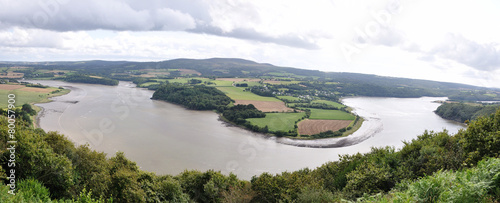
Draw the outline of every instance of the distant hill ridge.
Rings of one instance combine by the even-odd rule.
[[[498,96],[490,98],[482,96],[476,93],[471,93],[465,92],[464,95],[457,96],[453,99],[467,98],[473,100],[476,98],[485,98],[493,100],[500,100],[500,89],[494,89],[463,84],[416,79],[380,76],[368,74],[341,72],[324,72],[317,70],[310,70],[291,67],[281,67],[266,63],[259,63],[249,60],[237,58],[221,58],[195,59],[180,58],[176,59],[154,62],[114,61],[93,60],[87,61],[17,62],[0,62],[3,67],[16,66],[23,66],[48,69],[77,70],[102,76],[112,77],[113,73],[126,73],[134,70],[151,69],[191,69],[201,73],[203,77],[260,77],[264,76],[277,77],[288,77],[311,81],[315,80],[336,82],[344,84],[355,84],[357,89],[363,88],[363,85],[368,88],[384,87],[399,88],[410,88],[417,90],[439,92],[438,94],[422,94],[429,96],[444,96],[447,90],[452,90],[457,91],[453,94],[459,95],[458,91],[468,90],[475,91],[481,90],[486,91],[494,91],[487,94]]]

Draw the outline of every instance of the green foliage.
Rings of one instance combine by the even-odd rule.
[[[192,200],[199,202],[222,202],[223,194],[228,192],[232,188],[236,187],[240,187],[242,183],[232,174],[228,176],[223,176],[220,172],[216,172],[212,170],[203,173],[198,171],[186,171],[175,177],[179,181],[185,193],[189,195]]]
[[[111,180],[109,188],[111,194],[114,199],[119,202],[145,202],[145,195],[144,191],[140,188],[140,184],[137,180],[139,176],[139,170],[135,162],[128,160],[125,156],[123,152],[117,152],[115,156],[110,159],[110,171]]]
[[[70,195],[68,190],[73,184],[72,170],[73,168],[71,162],[67,157],[56,154],[48,144],[42,139],[43,133],[36,132],[20,122],[16,125],[17,141],[15,148],[16,169],[16,180],[31,178],[33,178],[37,180],[50,190],[51,194],[55,197],[67,197]],[[0,139],[2,143],[6,143],[7,139],[7,121],[5,117],[1,117],[0,121],[1,135]],[[7,168],[7,164],[10,158],[10,151],[5,149],[11,145],[4,147],[0,154],[0,160],[3,167]]]
[[[344,195],[351,197],[359,197],[366,193],[371,194],[389,191],[395,184],[398,181],[397,172],[398,163],[399,159],[393,148],[386,147],[388,148],[373,148],[371,152],[365,155],[363,162],[358,165],[356,169],[346,174],[347,183],[343,189]]]
[[[128,160],[122,152],[108,159],[104,153],[94,151],[85,146],[76,147],[62,135],[54,132],[45,133],[42,129],[33,129],[27,122],[20,120],[17,126],[16,165],[16,174],[17,192],[16,196],[8,194],[8,186],[0,186],[0,202],[136,202],[333,202],[348,201],[371,202],[498,202],[500,195],[500,161],[499,154],[500,110],[494,115],[478,119],[470,123],[468,129],[460,131],[457,135],[451,135],[446,131],[436,133],[427,131],[411,141],[406,142],[402,149],[398,151],[391,147],[373,148],[367,154],[341,155],[338,161],[329,162],[313,170],[306,169],[273,175],[266,173],[253,177],[250,182],[239,180],[233,173],[228,176],[211,170],[206,172],[186,171],[176,176],[165,175],[161,176],[140,170],[135,162]],[[10,153],[7,149],[7,118],[0,116],[0,176],[4,178]]]
[[[500,186],[499,184],[500,174],[500,159],[489,158],[478,163],[478,167],[456,172],[448,171],[439,171],[431,176],[427,176],[407,186],[407,190],[400,192],[395,192],[396,200],[407,202],[486,202],[492,199],[494,194],[498,199],[498,193],[495,193]]]
[[[272,93],[279,91],[276,89],[272,89],[266,86],[253,86],[250,90],[251,92],[257,95],[265,97],[273,97],[276,96]]]
[[[345,133],[345,127],[343,130],[343,132],[342,131],[339,130],[334,132],[335,131],[328,130],[328,131],[317,133],[319,134],[310,135],[310,137],[318,139],[319,138],[323,138],[338,137],[343,135],[343,133],[344,131]]]
[[[36,114],[36,111],[32,108],[30,104],[23,104],[21,110],[32,116]]]
[[[302,191],[298,194],[296,201],[298,202],[305,203],[331,202],[338,202],[341,200],[340,199],[330,192],[326,190],[321,188],[317,189],[318,188],[312,188],[306,187],[300,190]]]
[[[498,92],[491,92],[489,93],[483,90],[463,90],[456,93],[449,96],[448,96],[450,100],[459,101],[498,101],[500,98],[498,94]]]
[[[20,193],[19,195],[23,196],[24,199],[27,199],[34,200],[42,202],[46,202],[50,200],[50,194],[48,189],[41,184],[41,183],[34,179],[30,178],[31,179],[27,179],[19,181],[16,186],[18,191],[16,192]]]
[[[64,81],[68,82],[81,83],[98,84],[114,86],[118,85],[118,80],[114,80],[114,79],[100,77],[100,78],[88,76],[89,75],[79,74],[74,74],[72,75],[68,75],[63,78]]]
[[[460,143],[463,148],[467,158],[466,163],[473,164],[480,160],[484,157],[500,157],[500,109],[495,113],[488,117],[483,117],[479,118],[475,121],[471,122],[468,127],[465,131],[461,131],[458,135],[460,139]]]
[[[107,195],[109,190],[109,186],[111,182],[111,177],[109,173],[110,169],[110,164],[107,159],[104,153],[91,150],[87,145],[82,145],[75,149],[73,158],[72,156],[72,161],[74,169],[73,173],[75,178],[74,177],[75,185],[74,190],[74,194],[86,188],[91,191],[94,198],[96,198]]]
[[[302,169],[302,170],[291,172],[284,172],[280,174],[273,176],[267,173],[264,173],[257,177],[257,176],[252,177],[251,183],[252,185],[252,190],[256,192],[256,196],[254,197],[253,201],[258,202],[278,202],[276,201],[291,202],[298,198],[302,191],[301,191],[304,187],[308,187],[314,190],[320,190],[321,186],[317,179],[312,175],[311,170],[307,169]]]
[[[245,119],[250,118],[262,118],[266,117],[266,114],[254,107],[256,106],[252,105],[253,104],[245,105],[238,104],[238,105],[233,106],[223,111],[222,115],[227,119],[236,123],[237,124],[241,124],[245,123]]]
[[[464,122],[468,120],[474,120],[478,118],[478,117],[487,116],[495,112],[499,105],[485,105],[475,104],[475,105],[463,103],[444,103],[436,109],[435,113],[441,117],[449,120],[453,120],[459,122]]]
[[[102,200],[104,199],[101,197],[98,199],[93,198],[94,194],[93,196],[92,191],[88,191],[84,188],[80,193],[76,199],[70,202],[77,203],[112,203],[114,199],[110,198],[106,200]]]
[[[441,169],[448,170],[456,170],[462,167],[462,164],[464,160],[463,150],[458,138],[454,136],[449,135],[447,131],[439,132],[438,133],[425,131],[423,134],[414,139],[410,142],[404,142],[404,146],[400,151],[402,170],[406,172],[405,177],[412,179],[423,176],[427,174],[431,174]]]
[[[213,87],[209,87],[200,85],[192,86],[177,84],[165,84],[159,87],[153,94],[152,99],[162,100],[185,106],[186,108],[198,110],[217,110],[218,108],[226,106],[233,101],[222,92]]]
[[[229,190],[222,193],[223,201],[221,202],[234,203],[250,203],[255,196],[255,192],[251,189],[251,184],[247,182],[242,182],[238,185],[240,186],[233,187],[229,187]]]
[[[178,180],[175,179],[170,176],[166,176],[163,178],[159,178],[161,179],[158,184],[158,187],[156,191],[158,195],[158,200],[160,201],[181,202],[188,202],[189,198],[188,194],[183,193],[183,189],[181,185]]]
[[[198,84],[202,83],[202,80],[194,79],[190,79],[189,81],[188,79],[188,84]]]

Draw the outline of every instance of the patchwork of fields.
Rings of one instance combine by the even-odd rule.
[[[60,89],[52,87],[46,88],[26,87],[23,85],[0,84],[0,98],[7,98],[7,95],[12,93],[16,95],[15,99],[16,101],[15,105],[20,107],[22,105],[26,103],[30,104],[37,103],[47,102],[50,100],[47,98],[51,97],[65,94],[70,91],[65,89]],[[0,108],[7,108],[7,99],[2,99],[4,100],[0,100]]]

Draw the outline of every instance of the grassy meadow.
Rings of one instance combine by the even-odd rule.
[[[7,94],[16,94],[15,100],[16,100],[15,107],[19,107],[26,103],[31,104],[38,103],[42,103],[50,101],[48,98],[65,94],[69,93],[70,90],[65,89],[61,89],[58,93],[50,93],[60,89],[56,88],[38,88],[41,90],[37,93],[36,89],[23,87],[15,90],[0,89],[0,103],[0,108],[6,108],[8,103]]]
[[[246,120],[250,121],[253,125],[256,125],[260,127],[264,127],[267,125],[269,130],[272,131],[286,131],[293,130],[294,128],[295,122],[304,116],[305,116],[305,112],[301,112],[299,113],[266,113],[266,117],[262,118],[251,118]]]
[[[246,100],[265,101],[281,101],[276,98],[274,97],[265,97],[254,94],[252,92],[248,91],[243,91],[246,89],[242,87],[237,87],[231,86],[229,87],[216,87],[223,92],[232,99],[235,100]]]
[[[333,106],[339,108],[345,107],[345,106],[339,103],[333,101],[323,100],[315,100],[311,102],[314,103],[321,103]]]
[[[328,120],[354,120],[355,118],[355,116],[351,114],[338,110],[333,110],[315,109],[311,108],[311,114],[309,119]]]

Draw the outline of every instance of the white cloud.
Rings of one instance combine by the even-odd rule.
[[[454,34],[449,34],[445,40],[434,48],[427,54],[438,56],[459,62],[479,70],[486,71],[495,70],[500,69],[500,47],[497,43],[484,44],[480,44],[470,40],[466,39],[460,35]]]
[[[13,28],[6,31],[0,31],[0,46],[9,47],[33,47],[56,48],[62,48],[62,42],[60,38],[60,34],[56,32],[34,29],[27,29]]]

